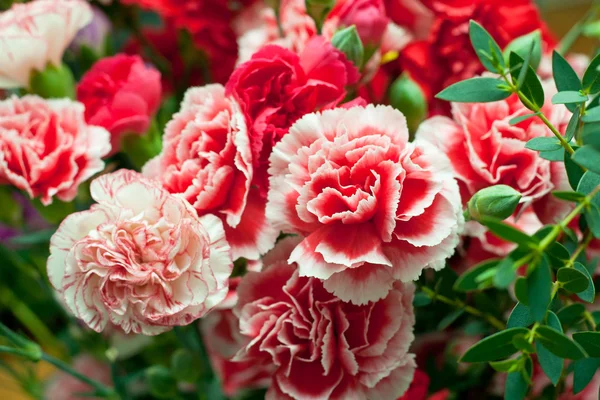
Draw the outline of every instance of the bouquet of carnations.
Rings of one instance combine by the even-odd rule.
[[[532,0],[104,0],[2,0],[0,18],[0,362],[2,398],[83,399],[327,400],[598,399],[600,386],[600,301],[596,301],[600,247],[600,56],[570,51],[580,36],[600,39],[600,3],[596,2],[560,41],[550,32]]]

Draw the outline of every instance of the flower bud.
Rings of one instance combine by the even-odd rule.
[[[427,114],[428,110],[427,102],[424,94],[420,87],[406,74],[402,74],[390,87],[389,97],[390,105],[402,112],[405,116],[407,120],[407,124],[410,132],[414,133]]]
[[[164,399],[174,398],[177,394],[177,384],[176,380],[168,368],[160,365],[154,365],[145,370],[146,383],[148,384],[151,393],[155,398]]]
[[[509,186],[503,185],[496,185],[479,191],[468,201],[468,211],[471,218],[477,220],[483,217],[492,217],[504,220],[513,214],[521,198],[521,194]]]
[[[74,78],[69,68],[63,64],[59,66],[48,64],[45,70],[41,71],[34,70],[31,75],[29,88],[31,92],[45,98],[69,98],[73,99],[75,96],[75,85]]]
[[[349,60],[354,63],[357,68],[361,68],[363,64],[364,54],[364,48],[355,26],[351,26],[340,30],[335,33],[331,40],[332,45],[339,50],[344,53]]]

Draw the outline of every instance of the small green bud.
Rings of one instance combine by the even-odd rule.
[[[171,399],[176,397],[178,391],[177,388],[177,382],[176,380],[168,368],[160,365],[155,365],[146,369],[145,374],[146,383],[148,384],[151,394],[155,397],[161,399]]]
[[[354,63],[357,68],[361,68],[363,64],[364,54],[364,48],[355,26],[354,25],[340,30],[335,33],[331,40],[332,45],[339,50],[344,53],[349,60]]]
[[[323,23],[327,15],[331,10],[335,4],[335,0],[305,0],[305,3],[307,14],[314,20],[316,25],[319,32],[320,33]]]
[[[521,198],[521,194],[509,186],[503,185],[496,185],[479,191],[468,201],[468,213],[472,219],[477,220],[483,217],[494,217],[504,220],[513,214]]]
[[[406,117],[409,130],[413,135],[416,131],[419,125],[427,115],[428,109],[427,101],[423,92],[419,85],[415,82],[406,74],[402,74],[390,87],[389,97],[390,105],[402,112]]]
[[[178,380],[191,383],[196,381],[199,379],[202,372],[202,366],[198,357],[183,349],[179,349],[174,352],[171,358],[171,369],[173,374]]]
[[[57,67],[49,64],[44,71],[35,71],[31,74],[29,91],[42,97],[47,98],[75,98],[75,83],[74,78],[69,68],[63,64],[63,65]]]

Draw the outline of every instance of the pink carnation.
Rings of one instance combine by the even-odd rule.
[[[0,102],[0,184],[10,184],[28,193],[31,198],[40,198],[43,204],[49,205],[54,196],[63,201],[71,201],[76,196],[79,185],[104,168],[104,162],[100,159],[110,152],[109,133],[104,128],[87,125],[84,119],[84,106],[69,100],[45,100],[36,96],[25,96],[21,98],[13,97]]]
[[[459,183],[464,203],[479,190],[493,185],[502,184],[510,186],[522,194],[524,204],[534,203],[534,208],[542,222],[549,223],[562,216],[570,205],[566,202],[553,198],[550,192],[554,190],[568,190],[568,183],[563,163],[551,162],[540,157],[539,153],[525,148],[526,142],[533,138],[554,136],[539,118],[530,118],[515,125],[508,123],[513,118],[532,113],[524,107],[515,95],[503,101],[488,103],[452,103],[452,117],[436,116],[425,121],[420,127],[417,133],[417,138],[430,142],[444,152],[450,160],[454,174]],[[559,131],[564,132],[570,118],[570,112],[562,105],[553,106],[550,101],[552,90],[547,90],[547,101],[543,108],[544,113]]]
[[[43,71],[49,62],[56,66],[60,65],[64,51],[69,45],[78,31],[89,23],[93,16],[91,8],[85,0],[38,0],[23,4],[14,3],[8,11],[0,13],[0,80],[0,88],[13,88],[29,86],[30,76],[33,71]]]
[[[244,278],[239,288],[239,302],[234,312],[239,316],[241,333],[250,340],[232,360],[242,362],[253,362],[255,366],[270,366],[273,378],[266,399],[394,399],[402,395],[410,386],[415,368],[414,356],[408,352],[413,336],[414,315],[412,305],[414,286],[396,281],[383,299],[360,306],[345,303],[325,290],[321,280],[299,276],[297,267],[286,263],[290,251],[281,251],[277,245],[274,251],[277,255],[262,273],[250,272]],[[287,238],[282,245],[286,246],[296,238]]]
[[[274,225],[284,231],[305,236],[304,240],[294,249],[289,260],[298,264],[299,275],[325,280],[324,287],[343,300],[361,304],[384,298],[393,287],[394,279],[409,281],[416,279],[427,265],[439,270],[458,244],[458,234],[462,225],[461,203],[457,184],[452,177],[449,163],[442,153],[426,142],[409,143],[406,120],[400,112],[390,107],[369,105],[365,108],[338,109],[307,115],[297,122],[275,147],[270,159],[270,187],[267,215]]]
[[[47,268],[50,281],[71,311],[93,329],[100,333],[109,322],[122,328],[125,333],[132,332],[153,335],[161,333],[173,326],[186,325],[205,314],[224,299],[228,290],[228,279],[232,269],[231,253],[220,220],[211,214],[198,218],[194,209],[183,199],[170,193],[133,171],[121,170],[114,173],[101,176],[91,183],[91,196],[97,203],[90,210],[73,214],[66,218],[51,239]]]
[[[257,259],[274,245],[279,233],[268,224],[265,214],[266,201],[260,197],[257,190],[251,188],[253,173],[251,149],[245,120],[236,101],[225,97],[223,86],[216,84],[188,90],[182,103],[181,109],[167,126],[163,141],[163,152],[143,168],[145,175],[159,180],[165,189],[172,193],[180,194],[202,215],[212,213],[220,217],[224,222],[227,238],[232,248],[234,260],[240,257]]]

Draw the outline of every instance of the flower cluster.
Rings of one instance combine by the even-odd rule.
[[[597,34],[596,7],[560,44],[549,31],[533,1],[369,0],[132,0],[88,2],[84,0],[35,0],[10,4],[0,14],[0,228],[0,251],[8,266],[0,281],[0,295],[15,311],[17,330],[28,331],[41,347],[0,323],[0,330],[17,348],[0,349],[35,361],[48,360],[64,372],[45,391],[49,399],[92,394],[108,398],[175,398],[264,396],[269,399],[441,400],[464,397],[468,391],[506,395],[510,400],[523,400],[532,381],[531,395],[567,396],[566,391],[597,390],[599,314],[581,304],[595,302],[593,257],[600,245],[600,144],[598,140],[600,59],[566,53],[576,33]],[[54,347],[56,355],[77,352],[73,368],[43,352]],[[506,377],[456,362],[488,362]],[[28,297],[15,291],[44,285],[53,288]],[[32,318],[44,303],[53,305],[48,315]],[[41,259],[48,279],[37,274]]]

